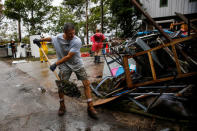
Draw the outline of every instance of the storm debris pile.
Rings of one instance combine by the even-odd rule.
[[[127,106],[124,108],[134,108],[139,111],[140,110],[147,113],[157,114],[162,116],[179,118],[190,119],[195,119],[197,116],[195,105],[195,101],[197,100],[196,94],[197,62],[196,56],[197,52],[197,33],[196,35],[197,30],[194,25],[191,26],[191,30],[187,30],[187,33],[183,30],[172,31],[164,29],[156,24],[152,18],[141,10],[145,16],[153,25],[157,30],[138,32],[130,39],[124,40],[117,43],[113,43],[113,39],[110,44],[110,51],[104,54],[105,64],[109,71],[108,75],[104,76],[102,81],[96,86],[91,87],[93,91],[100,99],[93,104],[96,106],[111,102],[119,98],[119,99],[124,100]],[[191,24],[187,20],[184,15],[177,13],[176,15],[187,24]],[[115,63],[118,64],[117,68],[112,65]],[[130,62],[131,58],[134,62]]]

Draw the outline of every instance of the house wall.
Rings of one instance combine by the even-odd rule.
[[[176,14],[173,12],[178,12],[184,14],[188,14],[197,13],[197,1],[193,2],[189,2],[189,0],[168,0],[168,6],[166,7],[160,7],[160,0],[140,0],[143,5],[143,7],[146,11],[146,12],[150,14],[152,18],[165,17],[169,16],[173,16]]]

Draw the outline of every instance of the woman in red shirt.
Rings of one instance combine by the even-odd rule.
[[[101,34],[99,29],[98,29],[96,29],[96,33],[92,36],[91,35],[91,40],[93,43],[92,48],[92,52],[93,50],[95,58],[94,62],[96,63],[100,63],[100,59],[101,51],[103,46],[103,42],[105,38],[105,37],[102,33]]]

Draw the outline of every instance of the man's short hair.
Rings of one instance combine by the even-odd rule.
[[[64,26],[63,31],[66,32],[70,30],[75,30],[74,24],[70,23],[65,23]]]

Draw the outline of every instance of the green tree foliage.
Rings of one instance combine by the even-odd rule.
[[[89,21],[89,30],[93,32],[95,32],[96,27],[99,25],[101,25],[101,6],[100,4],[101,0],[91,0],[91,2],[92,2],[97,5],[97,6],[90,8]],[[111,24],[112,18],[111,13],[109,9],[110,5],[110,0],[103,0],[103,15],[104,13],[103,20],[104,32],[106,32],[106,30],[113,30],[110,27],[112,23]]]
[[[65,7],[71,9],[73,14],[78,18],[80,18],[78,20],[85,16],[85,5],[86,7],[85,3],[86,5],[86,0],[64,0],[64,2],[62,3],[64,6]]]
[[[23,20],[26,25],[31,25],[29,26],[30,28],[30,34],[34,34],[42,31],[43,27],[43,25],[42,25],[49,17],[49,15],[47,15],[51,10],[52,9],[51,2],[53,0],[24,0],[25,6],[25,12],[23,12]]]
[[[121,36],[124,37],[131,37],[134,31],[133,29],[136,28],[136,23],[137,19],[141,16],[141,13],[136,10],[131,3],[130,0],[111,0],[110,7],[112,13],[115,18],[116,23],[118,23],[118,24],[123,32],[122,32]]]
[[[29,36],[24,36],[26,37],[22,38],[22,43],[29,44],[30,44],[30,41]]]
[[[0,36],[2,39],[2,41],[8,41],[6,40],[11,41],[9,40],[14,39],[18,41],[17,34],[17,25],[15,21],[8,19],[4,18],[1,23],[0,28]]]
[[[4,14],[9,18],[15,20],[19,20],[21,19],[23,15],[22,15],[25,10],[24,9],[24,4],[22,0],[6,0],[4,5],[5,7]]]
[[[5,3],[5,12],[4,12],[7,17],[11,19],[18,20],[22,19],[24,23],[27,28],[30,35],[33,34],[37,34],[35,33],[41,32],[41,31],[43,28],[42,24],[48,19],[49,15],[47,15],[51,9],[52,8],[51,3],[52,0],[6,0]]]
[[[95,6],[97,7],[94,7],[90,9],[89,22],[89,30],[93,32],[95,32],[95,30],[98,24],[101,24],[101,13],[100,6]]]
[[[67,9],[71,9],[71,12],[68,14],[75,16],[74,19],[75,24],[77,25],[79,34],[78,35],[82,37],[86,37],[83,35],[86,34],[86,14],[85,15],[86,0],[64,0],[63,7]],[[95,32],[96,27],[99,25],[101,25],[101,4],[100,6],[101,0],[88,0],[89,4],[89,10],[88,17],[89,17],[88,21],[88,25],[89,31],[91,34]],[[110,4],[111,0],[103,0],[103,5],[104,5],[103,9],[104,13],[103,21],[104,27],[104,32],[113,30],[116,26],[112,17],[110,10]]]
[[[85,33],[86,21],[86,16],[85,12],[86,6],[86,0],[64,0],[63,4],[62,2],[62,7],[66,10],[68,10],[67,17],[70,19],[62,19],[62,23],[63,21],[66,22],[71,22],[75,24],[76,29],[76,33],[82,40],[83,41],[84,36],[86,32]]]
[[[75,23],[75,17],[72,13],[72,10],[71,9],[59,6],[60,7],[53,7],[52,13],[51,14],[48,20],[50,21],[46,22],[50,25],[45,29],[45,32],[52,32],[50,33],[54,35],[61,32],[62,32],[64,23],[69,22]]]
[[[0,1],[0,22],[1,22],[3,15],[2,11],[3,13],[3,5],[1,4],[1,0]]]

